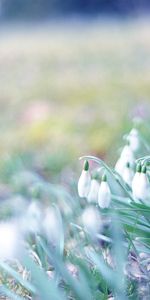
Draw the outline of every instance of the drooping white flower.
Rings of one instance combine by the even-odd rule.
[[[141,163],[137,164],[136,168],[136,172],[133,178],[132,183],[132,190],[133,196],[136,202],[140,202],[138,201],[139,197],[139,188],[141,176],[141,164],[139,164]]]
[[[149,204],[148,203],[150,204],[150,185],[148,177],[146,173],[147,169],[146,170],[146,166],[143,166],[141,172],[141,181],[140,185],[141,189],[141,198],[145,204]]]
[[[25,214],[21,220],[21,223],[22,229],[24,232],[25,233],[29,232],[34,233],[39,233],[40,231],[42,216],[41,208],[39,204],[37,202],[33,201],[34,202],[31,202],[27,209],[27,210]]]
[[[123,180],[130,186],[132,185],[132,182],[134,174],[132,168],[131,170],[130,165],[131,164],[127,163],[123,171],[122,176]]]
[[[135,152],[139,149],[140,145],[140,142],[138,130],[136,128],[132,128],[132,129],[129,134],[127,138],[127,139],[130,143],[130,146],[133,152],[134,150]]]
[[[100,214],[97,208],[92,206],[86,207],[82,215],[82,221],[84,228],[90,235],[94,237],[97,234],[101,232],[102,228],[102,223],[101,219]]]
[[[123,160],[120,156],[115,165],[115,168],[114,168],[116,172],[120,174],[121,175],[122,175],[124,168],[125,164],[124,159]]]
[[[143,166],[141,170],[141,172],[139,178],[138,184],[134,187],[134,192],[135,198],[142,200],[142,201],[146,204],[150,203],[149,201],[150,197],[150,185],[146,172],[146,166]]]
[[[50,244],[58,249],[58,248],[60,245],[60,240],[62,244],[63,242],[64,236],[62,218],[58,208],[55,206],[51,206],[46,210],[43,222],[43,229],[47,239],[50,243]],[[60,246],[63,248],[63,245]]]
[[[108,184],[106,175],[104,174],[102,178],[102,182],[101,182],[98,194],[98,203],[101,208],[108,208],[110,204],[111,200],[111,192]]]
[[[129,144],[127,145],[125,145],[117,162],[116,161],[115,170],[122,176],[124,169],[125,168],[127,163],[129,163],[132,169],[133,166],[134,168],[134,164],[135,160],[133,152]]]
[[[98,199],[98,193],[100,185],[97,179],[95,178],[94,177],[91,181],[90,190],[88,194],[87,199],[89,203],[92,202],[97,203]]]
[[[19,246],[20,238],[20,234],[18,228],[18,227],[15,223],[11,222],[1,222],[0,225],[0,259],[2,260],[6,260],[6,259],[10,260],[15,259],[18,255],[19,254],[18,252],[20,245]]]
[[[85,161],[84,164],[84,166],[80,177],[78,183],[78,193],[80,197],[87,197],[90,190],[91,182],[91,176],[89,170],[89,165],[88,161]]]

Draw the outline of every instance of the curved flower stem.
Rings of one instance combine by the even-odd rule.
[[[85,159],[91,160],[96,162],[97,164],[101,165],[113,176],[116,181],[126,193],[131,200],[134,201],[134,200],[131,194],[126,188],[123,182],[121,182],[121,178],[119,174],[114,170],[113,170],[110,168],[108,166],[104,161],[94,156],[86,155],[84,156],[83,156],[79,158],[80,160]]]

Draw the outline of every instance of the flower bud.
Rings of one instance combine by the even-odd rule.
[[[99,183],[95,177],[91,180],[91,183],[90,190],[88,194],[87,199],[89,203],[92,202],[97,203],[98,199],[98,195],[99,187],[100,187]]]
[[[78,183],[78,193],[80,197],[87,197],[90,190],[91,182],[91,176],[89,170],[89,165],[88,161],[85,161],[84,164],[84,166],[80,177]]]
[[[101,208],[108,208],[110,204],[111,200],[111,194],[109,186],[107,182],[107,178],[105,174],[104,174],[102,178],[102,182],[101,182],[98,194],[98,203]]]
[[[64,238],[63,224],[61,215],[57,207],[53,206],[50,207],[46,209],[48,210],[46,210],[43,222],[43,229],[47,239],[48,240],[50,244],[58,249],[60,247],[60,243]]]
[[[131,148],[130,145],[126,145],[123,149],[119,159],[118,160],[115,166],[115,170],[122,176],[124,169],[125,168],[127,163],[129,162],[131,167],[131,169],[134,165],[134,163],[135,159]]]
[[[130,167],[130,163],[128,162],[125,167],[123,172],[122,177],[126,184],[127,183],[130,187],[132,184],[133,177],[134,175],[133,171]]]
[[[140,202],[137,200],[140,199],[140,190],[141,174],[141,165],[139,162],[136,167],[136,172],[133,178],[132,183],[132,188],[133,196],[136,202]]]
[[[130,143],[130,148],[131,146],[132,151],[136,152],[139,148],[140,146],[139,134],[137,129],[136,128],[132,128],[132,129],[129,134],[127,138],[127,139]]]
[[[42,213],[40,204],[35,201],[32,201],[28,207],[26,212],[25,215],[21,218],[21,222],[20,225],[22,228],[22,230],[25,234],[29,232],[32,233],[38,233],[40,232],[40,228],[42,217]]]
[[[150,202],[148,201],[150,197],[150,186],[148,178],[146,172],[146,166],[143,166],[141,172],[140,176],[140,180],[138,190],[138,195],[139,199],[144,200],[142,201],[146,204]]]
[[[101,232],[102,228],[102,223],[99,211],[94,207],[90,206],[86,208],[85,209],[82,215],[82,222],[85,230],[93,237],[97,234]]]

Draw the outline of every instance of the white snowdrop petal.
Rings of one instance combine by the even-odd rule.
[[[143,173],[139,173],[137,172],[134,177],[132,183],[132,188],[133,196],[136,202],[139,202],[139,198],[140,199],[147,204],[150,197],[150,184],[147,175]]]
[[[85,229],[87,231],[92,235],[96,235],[98,232],[99,234],[102,229],[102,223],[99,211],[94,207],[87,207],[84,211],[82,215],[82,222]]]
[[[98,203],[101,208],[108,208],[110,204],[111,200],[111,194],[109,186],[107,182],[103,182],[102,180],[99,190],[98,197]]]
[[[132,170],[133,169],[131,169],[127,167],[125,167],[123,172],[122,175],[123,180],[130,186],[132,185],[132,182],[134,174]]]
[[[131,149],[136,152],[139,148],[140,144],[138,130],[134,128],[130,131],[130,132],[128,136],[128,141],[129,139]]]
[[[126,158],[128,158],[129,163],[130,161],[134,161],[134,155],[132,150],[130,146],[129,145],[125,145],[122,151],[121,156],[121,157],[125,159]]]
[[[63,226],[61,218],[61,216],[58,216],[58,214],[55,207],[50,207],[52,208],[48,208],[46,211],[43,223],[43,229],[47,238],[51,244],[55,246],[59,245],[60,241],[62,236]]]
[[[140,202],[136,199],[139,199],[139,193],[138,188],[139,190],[140,176],[141,174],[138,172],[136,172],[133,178],[132,183],[132,190],[133,196],[136,202]]]
[[[115,168],[116,171],[122,176],[122,175],[127,164],[128,163],[130,164],[131,168],[133,168],[135,163],[135,158],[132,150],[129,145],[126,145],[123,149],[121,154],[120,157],[116,163]]]
[[[26,213],[22,219],[21,218],[20,226],[21,226],[24,233],[29,233],[27,232],[35,233],[40,232],[40,227],[42,216],[41,208],[39,204],[33,201],[28,207]]]
[[[91,180],[91,178],[89,170],[85,171],[87,170],[83,170],[79,179],[78,184],[78,193],[80,197],[87,197],[90,190]]]
[[[96,179],[92,179],[91,182],[90,190],[87,197],[88,202],[97,202],[98,198],[98,193],[100,185],[99,184],[97,180]]]
[[[20,235],[18,228],[17,228],[16,224],[12,223],[5,222],[1,222],[0,225],[0,259],[3,260],[10,259],[8,260],[15,259],[19,253],[18,252],[19,247]]]
[[[122,174],[125,166],[125,162],[123,158],[122,160],[121,156],[116,163],[115,167],[115,171],[119,173],[121,176]]]
[[[139,198],[143,200],[144,201],[146,201],[149,195],[149,182],[146,174],[141,173],[140,176],[140,181],[138,189]]]

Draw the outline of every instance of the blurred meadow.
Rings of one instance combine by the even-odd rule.
[[[70,18],[40,23],[11,23],[1,24],[0,31],[0,109],[1,113],[0,126],[1,145],[0,150],[2,164],[12,157],[21,157],[28,163],[36,168],[50,168],[54,171],[58,171],[73,160],[77,160],[80,155],[87,153],[96,154],[104,158],[107,154],[109,149],[117,143],[122,133],[127,131],[131,126],[133,118],[141,117],[147,120],[149,114],[150,80],[150,35],[150,23],[148,18],[126,18],[122,19],[92,18]]]
[[[10,19],[0,23],[0,158],[0,299],[13,300],[149,300],[150,290],[150,146],[150,22],[148,16],[117,15],[105,16],[93,14],[82,15],[64,15],[60,0],[61,17],[40,20],[33,17],[33,23],[29,17],[35,9],[34,3],[30,6],[29,1],[22,3],[14,0],[14,10],[10,1],[0,1],[0,14],[2,3],[11,12],[20,14],[20,4],[23,12],[26,7],[27,19]],[[86,4],[89,12],[93,1],[77,1],[78,9]],[[105,6],[103,1],[96,1],[94,9]],[[122,9],[128,9],[129,2],[122,1]],[[59,7],[59,1],[50,2],[45,0],[48,7],[54,3]],[[37,9],[43,8],[42,14],[46,9],[39,0]],[[114,0],[111,9],[120,4],[118,0]],[[67,7],[75,2],[65,1]],[[147,0],[143,0],[145,4],[149,7]],[[80,163],[77,159],[82,156]],[[137,4],[140,8],[141,0]]]

